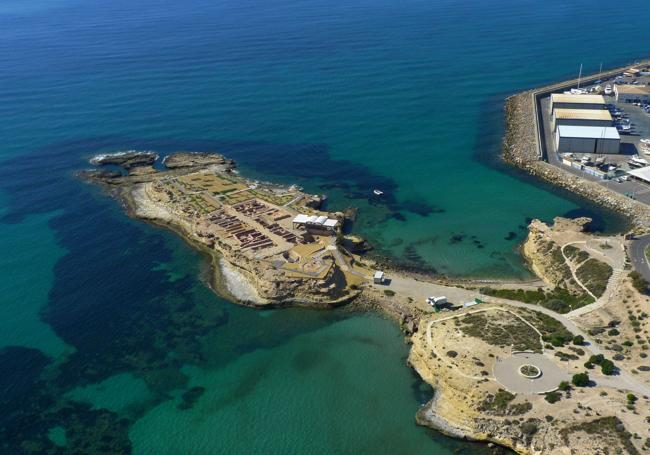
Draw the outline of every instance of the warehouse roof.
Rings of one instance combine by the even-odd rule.
[[[588,104],[600,104],[605,105],[605,98],[601,95],[577,94],[568,94],[553,93],[551,96],[551,103],[565,103]]]
[[[304,214],[298,214],[293,218],[292,222],[296,224],[304,224],[319,225],[331,228],[335,227],[339,224],[337,219],[330,219],[326,216],[319,216],[313,215],[309,216]]]
[[[562,125],[557,127],[560,137],[571,138],[605,139],[621,139],[616,128],[612,127],[579,126],[574,126]]]
[[[648,182],[650,182],[650,166],[648,166],[641,168],[632,170],[627,173],[641,180]]]
[[[615,85],[615,89],[617,93],[632,94],[646,95],[650,95],[650,87],[646,86],[632,85]]]
[[[600,110],[592,109],[561,109],[559,108],[554,111],[556,119],[569,119],[592,120],[605,120],[612,121],[612,117],[609,111],[604,109]]]

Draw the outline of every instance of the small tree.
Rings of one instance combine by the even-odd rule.
[[[601,365],[601,372],[606,375],[611,375],[614,373],[615,369],[615,364],[610,360],[606,359],[601,362],[600,367]]]
[[[571,387],[568,381],[561,381],[558,387],[559,390],[564,391],[568,391],[572,388]]]
[[[589,385],[590,379],[587,373],[579,373],[572,376],[572,384],[576,386],[577,387],[585,387]]]
[[[601,354],[597,354],[599,355],[592,355],[589,359],[589,363],[591,363],[599,365],[603,362],[604,358],[605,357]]]
[[[553,392],[546,393],[545,396],[545,400],[550,403],[552,404],[560,400],[561,399],[561,395],[560,393],[556,391],[551,391]]]
[[[584,337],[580,335],[575,335],[577,336],[574,336],[572,341],[574,345],[576,345],[580,346],[584,345]]]
[[[561,338],[555,337],[551,339],[551,342],[552,346],[557,347],[562,347],[564,346],[564,342]]]

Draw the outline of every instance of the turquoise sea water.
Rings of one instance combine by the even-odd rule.
[[[617,230],[622,220],[579,199],[546,187],[498,163],[504,97],[516,91],[575,75],[582,62],[588,72],[650,55],[645,29],[650,12],[643,0],[626,0],[616,6],[601,0],[406,1],[242,0],[169,2],[157,0],[31,1],[6,0],[0,3],[0,280],[0,453],[303,453],[403,452],[418,453],[482,453],[483,447],[454,441],[414,425],[414,413],[431,395],[404,364],[407,351],[395,325],[374,315],[296,310],[261,312],[234,306],[214,296],[200,280],[203,260],[173,235],[126,218],[114,200],[76,180],[74,174],[94,152],[129,149],[214,150],[235,158],[246,173],[330,195],[330,208],[360,207],[360,217],[354,228],[396,261],[453,275],[527,277],[516,249],[529,218],[589,214],[598,228]],[[373,187],[387,192],[381,200],[370,197]]]

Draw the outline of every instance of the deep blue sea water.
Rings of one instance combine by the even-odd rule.
[[[214,150],[237,159],[245,173],[330,195],[330,208],[360,207],[356,229],[397,262],[454,275],[528,277],[516,250],[530,218],[588,214],[600,229],[621,229],[621,219],[580,199],[552,189],[500,164],[496,158],[503,132],[502,99],[516,91],[575,75],[582,62],[588,72],[650,56],[646,28],[650,15],[646,0],[626,0],[615,4],[599,0],[441,0],[328,0],[152,1],[5,0],[0,3],[0,332],[0,451],[4,453],[316,453],[482,453],[483,447],[450,440],[415,425],[413,415],[432,394],[404,364],[407,352],[396,326],[378,316],[301,310],[263,312],[237,307],[214,296],[200,280],[204,264],[200,256],[171,234],[125,217],[121,208],[98,189],[87,186],[73,176],[93,153],[127,149]],[[370,197],[373,187],[386,191],[383,200]]]

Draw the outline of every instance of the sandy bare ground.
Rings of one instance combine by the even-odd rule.
[[[457,303],[469,302],[479,298],[487,303],[499,304],[541,312],[559,321],[574,335],[581,335],[586,341],[585,350],[594,354],[608,355],[593,340],[591,336],[581,329],[570,319],[565,315],[561,315],[553,311],[540,306],[532,305],[516,301],[480,295],[477,291],[453,287],[417,280],[403,276],[396,275],[389,278],[390,282],[386,289],[390,289],[399,294],[413,299],[413,304],[423,311],[433,312],[433,308],[424,301],[429,296],[446,296],[450,302]],[[637,379],[626,369],[621,368],[619,375],[612,377],[601,377],[595,378],[595,383],[628,390],[643,395],[650,396],[650,387]],[[460,315],[470,310],[454,313]],[[378,288],[384,287],[384,285],[372,285]]]

